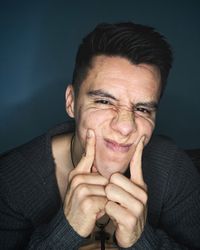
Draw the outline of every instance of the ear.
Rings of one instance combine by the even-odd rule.
[[[74,118],[74,109],[75,103],[74,90],[72,85],[68,85],[68,86],[65,93],[65,101],[66,111],[68,115],[72,118]]]

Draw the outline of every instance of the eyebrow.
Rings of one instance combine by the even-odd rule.
[[[87,92],[87,95],[90,96],[94,97],[97,96],[102,97],[109,98],[113,100],[118,101],[118,99],[112,95],[104,91],[104,90],[99,89],[97,90],[91,90]],[[156,110],[158,107],[158,103],[154,101],[149,101],[151,102],[139,102],[135,104],[134,105],[131,101],[131,105],[134,107],[138,107],[141,106]]]
[[[92,90],[87,92],[87,95],[90,96],[97,96],[104,97],[112,99],[116,101],[117,101],[119,100],[112,95],[100,89],[96,90]]]
[[[157,108],[158,110],[158,103],[154,101],[149,101],[151,102],[140,102],[133,106],[139,107],[137,106],[140,106],[145,107],[156,110]]]

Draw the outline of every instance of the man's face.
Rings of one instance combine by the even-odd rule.
[[[125,172],[134,153],[137,144],[142,136],[145,136],[145,144],[147,144],[153,132],[155,124],[156,106],[158,102],[160,94],[160,74],[158,68],[145,64],[133,65],[126,59],[119,57],[97,56],[93,62],[93,66],[90,70],[86,78],[81,85],[77,100],[75,104],[75,110],[74,114],[77,128],[76,126],[75,150],[81,154],[84,150],[86,138],[86,133],[89,128],[94,130],[96,139],[96,149],[94,165],[93,169],[98,171],[102,175],[108,178],[115,172]]]

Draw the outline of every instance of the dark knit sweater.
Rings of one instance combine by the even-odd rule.
[[[61,201],[55,175],[55,166],[51,150],[51,138],[53,135],[70,132],[73,129],[71,125],[64,124],[60,126],[24,145],[15,149],[1,157],[0,162],[0,249],[57,249],[77,249],[83,243],[84,239],[75,232],[66,219],[64,215]],[[198,173],[187,156],[182,152],[168,139],[161,137],[153,137],[144,151],[143,158],[143,167],[144,179],[148,186],[148,220],[141,237],[134,246],[128,249],[148,250],[155,249],[200,249],[200,177]]]

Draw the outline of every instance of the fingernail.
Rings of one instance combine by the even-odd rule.
[[[90,129],[88,129],[87,134],[88,139],[89,138],[93,137],[94,134],[92,130]]]

